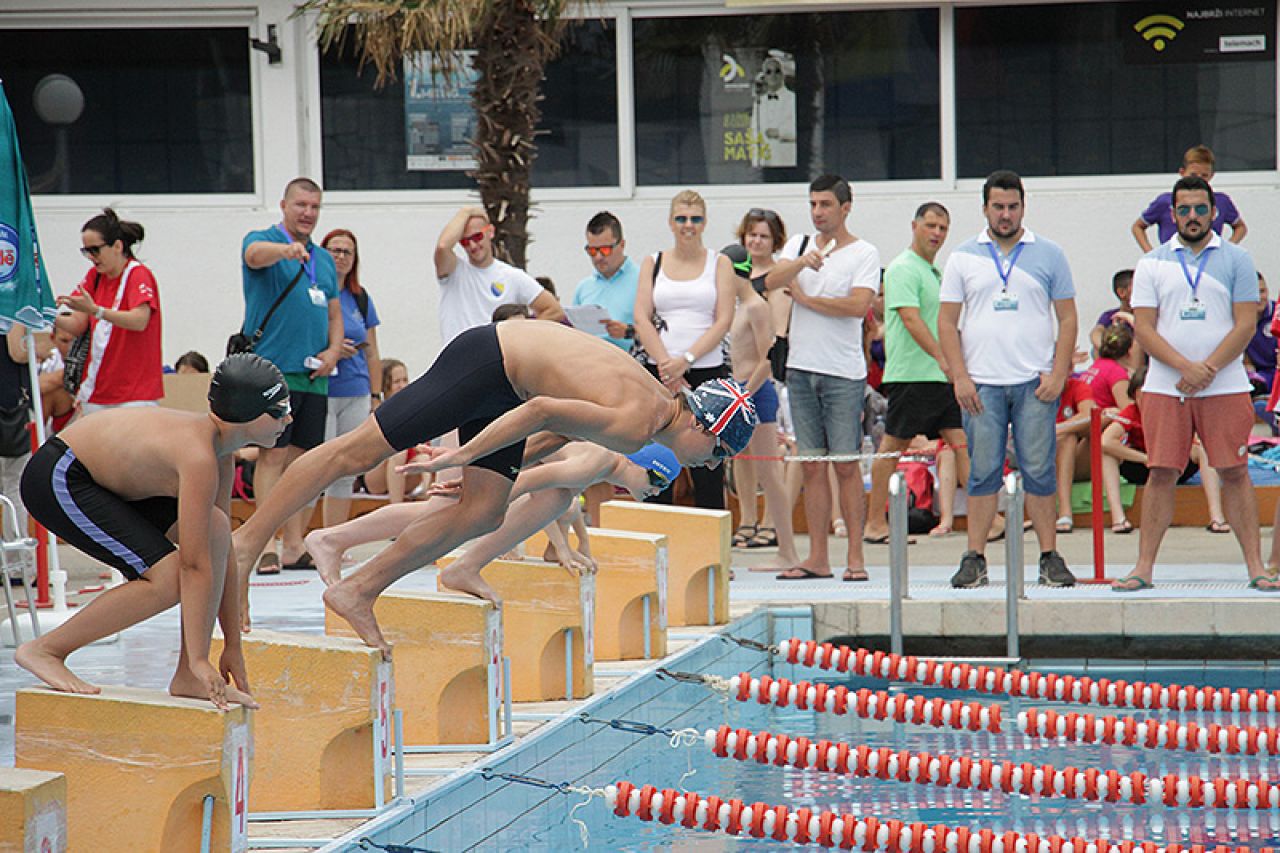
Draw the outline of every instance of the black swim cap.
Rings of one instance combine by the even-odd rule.
[[[289,412],[289,391],[282,373],[274,364],[253,353],[239,353],[227,357],[215,370],[212,376],[208,396],[211,412],[228,423],[247,423],[268,412],[278,419],[283,419]]]

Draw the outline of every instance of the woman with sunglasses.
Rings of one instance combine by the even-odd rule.
[[[139,223],[120,220],[110,207],[83,225],[81,254],[93,265],[71,295],[57,297],[57,305],[65,311],[57,319],[57,327],[77,336],[90,333],[89,348],[76,401],[85,415],[106,408],[122,406],[154,406],[163,395],[160,304],[156,281],[152,272],[135,258],[134,246],[144,238],[144,229]]]
[[[356,428],[369,416],[375,400],[380,402],[382,385],[381,366],[376,329],[380,322],[374,303],[360,282],[358,242],[354,234],[347,229],[335,229],[326,234],[320,243],[333,257],[339,285],[339,304],[344,326],[342,348],[338,363],[329,381],[325,440],[329,441]],[[330,485],[325,494],[323,514],[325,526],[330,526],[346,521],[349,517],[355,477],[343,477]]]
[[[712,379],[728,377],[722,345],[732,323],[736,296],[735,276],[730,259],[704,246],[703,235],[706,225],[706,204],[700,195],[688,189],[674,196],[668,213],[675,246],[645,259],[640,270],[635,307],[635,336],[646,352],[646,368],[673,393],[679,393]],[[723,468],[691,468],[697,507],[713,509],[725,508]],[[673,503],[673,488],[665,489],[654,501],[661,503]]]

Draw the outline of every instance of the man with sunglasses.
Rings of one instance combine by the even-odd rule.
[[[367,471],[397,452],[457,429],[463,444],[459,449],[430,447],[419,458],[419,471],[463,467],[461,499],[428,519],[413,522],[393,543],[354,574],[329,587],[324,600],[368,645],[391,652],[372,612],[375,599],[394,581],[469,540],[496,530],[506,512],[513,482],[524,465],[540,460],[572,439],[592,442],[621,453],[633,453],[654,440],[670,448],[683,465],[712,466],[745,448],[757,422],[755,408],[743,387],[729,379],[712,379],[685,395],[674,395],[631,357],[605,341],[553,322],[506,322],[467,330],[446,346],[427,373],[386,401],[365,423],[303,457],[235,535],[242,588],[247,590],[249,558],[278,525],[341,476]]]
[[[1145,430],[1150,475],[1144,490],[1138,560],[1130,575],[1113,583],[1113,590],[1124,592],[1150,588],[1158,549],[1172,518],[1176,482],[1189,457],[1194,435],[1198,435],[1208,462],[1220,475],[1224,515],[1241,546],[1251,588],[1268,591],[1280,590],[1280,583],[1266,574],[1261,558],[1259,524],[1254,493],[1247,466],[1247,447],[1254,419],[1249,382],[1241,357],[1253,333],[1257,316],[1258,278],[1249,252],[1224,239],[1211,228],[1216,213],[1214,192],[1204,177],[1184,176],[1174,186],[1171,199],[1177,234],[1142,258],[1135,269],[1132,297],[1136,337],[1151,360],[1140,406]]]
[[[633,318],[639,270],[639,266],[626,256],[626,246],[620,221],[609,211],[600,211],[587,222],[585,250],[594,268],[594,273],[584,278],[577,284],[571,301],[572,306],[597,305],[608,311],[609,319],[601,322],[601,329],[583,329],[602,338],[627,351],[631,349],[634,337]]]
[[[463,331],[490,323],[495,308],[503,304],[522,303],[532,307],[538,319],[561,321],[564,315],[559,302],[527,273],[495,257],[492,243],[494,230],[483,207],[471,206],[460,209],[440,233],[434,252],[434,261],[440,288],[439,315],[441,346],[445,346]]]

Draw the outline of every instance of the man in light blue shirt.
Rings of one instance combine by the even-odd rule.
[[[590,257],[595,273],[578,282],[571,302],[573,306],[598,305],[608,312],[609,320],[600,322],[601,328],[582,330],[601,337],[626,350],[630,350],[634,336],[633,323],[639,266],[625,256],[625,242],[620,221],[611,213],[602,211],[591,218],[587,225],[585,250]]]

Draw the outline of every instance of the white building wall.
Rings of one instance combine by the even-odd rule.
[[[194,0],[182,11],[157,0],[133,0],[113,18],[89,0],[59,0],[59,10],[33,0],[0,2],[0,34],[5,26],[139,26],[209,15],[246,22],[263,38],[268,24],[277,25],[285,62],[272,67],[262,53],[252,52],[257,190],[253,196],[189,197],[37,197],[35,212],[54,292],[65,293],[84,275],[85,265],[78,253],[80,226],[106,203],[146,226],[147,236],[139,255],[157,274],[163,306],[165,359],[170,363],[189,348],[215,359],[243,317],[238,250],[245,232],[278,222],[278,201],[285,182],[301,174],[321,179],[318,62],[308,21],[290,18],[289,0],[260,0],[237,4],[229,0]],[[436,235],[458,206],[477,197],[458,193],[347,193],[328,195],[316,237],[335,227],[349,228],[361,238],[361,279],[368,285],[384,322],[378,334],[383,355],[402,358],[414,373],[426,369],[438,348],[437,291],[430,258]],[[1153,195],[1171,188],[1175,174],[1165,176],[1029,179],[1027,226],[1065,246],[1077,283],[1082,346],[1096,316],[1113,303],[1109,281],[1114,270],[1133,265],[1140,255],[1128,228]],[[598,210],[609,209],[621,218],[633,257],[669,246],[666,203],[677,188],[611,189],[596,192],[559,190],[537,194],[529,272],[553,277],[564,300],[590,268],[582,249],[584,222]],[[885,264],[908,244],[910,215],[923,200],[939,200],[953,212],[952,235],[943,252],[982,228],[979,181],[914,181],[857,185],[850,229],[878,246]],[[1219,175],[1214,186],[1231,192],[1251,230],[1245,243],[1263,272],[1280,285],[1280,180],[1276,172]],[[708,246],[727,244],[741,214],[751,206],[775,207],[793,232],[808,226],[805,187],[772,184],[755,189],[741,186],[699,188],[709,203]],[[950,10],[944,8],[944,69],[950,54],[945,35]],[[630,125],[623,96],[622,136]],[[619,27],[620,39],[630,31],[624,18]],[[623,145],[624,175],[630,160]],[[944,94],[944,119],[950,109]]]

